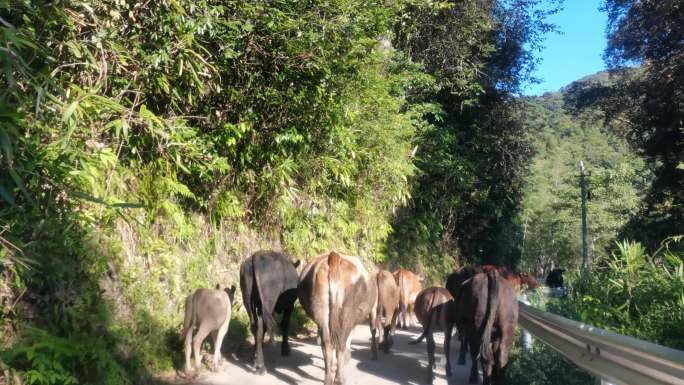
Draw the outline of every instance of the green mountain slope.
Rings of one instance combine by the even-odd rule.
[[[589,174],[589,190],[588,215],[590,255],[603,254],[619,230],[636,211],[643,191],[650,177],[643,160],[634,154],[625,141],[603,127],[601,115],[591,110],[575,117],[566,111],[563,104],[564,89],[558,92],[548,93],[542,96],[526,98],[526,120],[536,153],[530,165],[530,173],[527,177],[520,220],[524,235],[522,262],[523,268],[538,270],[541,274],[556,266],[571,267],[581,262],[581,231],[579,169],[579,162],[583,161]],[[603,81],[609,80],[605,72],[582,78]]]

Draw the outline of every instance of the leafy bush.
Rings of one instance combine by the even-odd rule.
[[[553,349],[539,341],[535,340],[531,351],[524,351],[517,345],[513,348],[510,360],[505,371],[505,375],[506,383],[520,385],[556,385],[560,384],[569,385],[596,385],[600,384],[600,380],[594,377],[565,358]]]
[[[554,310],[566,316],[599,327],[679,349],[684,349],[684,330],[680,327],[684,322],[684,254],[681,247],[682,236],[667,238],[655,253],[649,255],[639,243],[624,241],[616,244],[616,248],[610,256],[598,261],[588,273],[578,275],[571,283],[570,296],[566,299],[559,302]]]
[[[684,323],[684,254],[681,247],[682,235],[663,240],[661,248],[651,255],[647,254],[644,247],[636,242],[625,241],[617,243],[611,256],[597,261],[588,273],[574,272],[568,276],[569,295],[565,297],[542,299],[535,295],[530,299],[536,306],[560,315],[598,327],[678,349],[684,349],[684,332],[681,327]],[[598,383],[596,379],[561,356],[551,348],[536,340],[532,351],[523,351],[516,347],[506,374],[510,384],[579,384]]]
[[[107,385],[122,385],[130,383],[124,369],[108,348],[102,341],[95,341],[86,336],[86,339],[72,337],[67,339],[55,336],[44,330],[32,328],[27,330],[21,344],[2,354],[2,358],[13,367],[20,369],[26,369],[24,376],[26,383],[34,385],[66,385],[84,383],[99,383]],[[73,373],[81,373],[81,381],[77,377]]]

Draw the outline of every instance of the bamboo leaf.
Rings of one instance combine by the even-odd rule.
[[[13,162],[13,153],[11,144],[9,136],[6,130],[0,130],[0,145],[4,154],[7,159],[7,166],[9,167]]]
[[[72,115],[76,110],[79,104],[79,103],[78,99],[68,105],[66,109],[64,111],[62,115],[62,120],[63,122],[67,122]]]
[[[0,198],[1,198],[11,205],[14,206],[16,205],[16,202],[13,196],[10,191],[5,188],[4,186],[0,185]]]
[[[115,208],[143,208],[145,207],[144,203],[120,202],[111,204],[102,199],[87,193],[79,191],[72,191],[69,195],[76,198],[86,200],[95,203],[101,204],[108,207]]]
[[[20,190],[25,197],[29,202],[33,203],[33,200],[31,196],[25,186],[22,179],[18,174],[13,168],[9,168],[8,172],[9,172],[10,176],[14,182],[15,184]]]

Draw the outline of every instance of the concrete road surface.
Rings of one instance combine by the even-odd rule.
[[[283,384],[322,384],[324,376],[324,366],[321,349],[314,337],[306,340],[291,340],[292,355],[288,357],[280,357],[280,342],[265,345],[265,361],[268,373],[260,376],[254,373],[250,353],[244,351],[239,354],[240,358],[234,354],[229,354],[217,373],[210,372],[205,369],[199,377],[193,381],[173,381],[177,384],[200,385],[260,385]],[[426,345],[424,341],[417,345],[409,345],[408,341],[418,336],[420,331],[417,327],[407,331],[397,330],[393,347],[389,355],[380,350],[377,362],[371,359],[369,326],[359,324],[354,330],[352,336],[352,357],[346,368],[347,385],[426,384],[428,374]],[[443,333],[436,333],[435,338],[437,345],[436,353],[437,367],[433,384],[437,385],[450,384],[467,384],[469,363],[465,366],[455,365],[459,346],[457,338],[452,338],[452,364],[453,376],[447,379],[445,375],[445,358],[443,350]]]

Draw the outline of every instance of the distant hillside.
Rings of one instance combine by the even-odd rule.
[[[541,96],[524,98],[525,106],[525,120],[532,136],[531,140],[536,154],[531,162],[524,192],[523,208],[520,220],[524,230],[524,240],[522,262],[525,268],[547,271],[552,267],[561,266],[567,267],[576,265],[581,257],[580,218],[580,197],[578,179],[578,165],[581,159],[591,175],[589,179],[591,194],[589,209],[590,248],[593,255],[604,253],[621,227],[637,209],[640,194],[645,187],[643,181],[648,179],[644,162],[632,152],[624,141],[604,128],[600,116],[592,111],[575,116],[567,112],[564,107],[563,97],[569,85],[556,92],[550,92]],[[609,74],[605,71],[582,78],[572,84],[589,81],[610,82]]]

